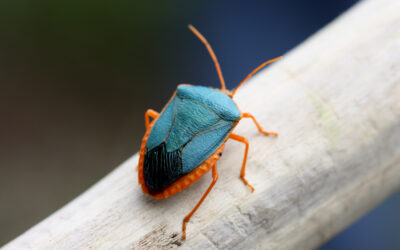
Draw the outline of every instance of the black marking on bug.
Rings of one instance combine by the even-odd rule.
[[[221,157],[222,155],[221,151],[218,155]]]
[[[154,194],[159,193],[179,178],[182,174],[182,154],[181,149],[171,152],[167,152],[165,141],[159,145],[149,151],[146,150],[143,167],[144,180],[150,194]]]

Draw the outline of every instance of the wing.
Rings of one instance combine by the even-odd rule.
[[[230,121],[226,121],[221,119],[212,126],[196,135],[183,147],[182,154],[182,172],[187,173],[192,170],[213,154],[224,141],[236,124],[237,123]]]
[[[143,171],[145,182],[150,192],[155,193],[161,191],[183,175],[191,171],[212,155],[215,151],[224,141],[238,121],[227,120],[215,111],[215,107],[210,107],[205,103],[198,100],[186,98],[175,95],[171,100],[155,123],[149,135],[146,145],[146,151],[144,160]]]

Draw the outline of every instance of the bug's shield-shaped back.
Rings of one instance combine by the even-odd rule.
[[[146,152],[143,171],[146,185],[151,193],[158,193],[171,184],[181,176],[191,171],[214,153],[217,148],[222,144],[240,118],[240,113],[236,105],[230,98],[216,90],[209,88],[197,86],[182,85],[178,87],[177,93],[170,102],[155,123],[149,136],[146,146]]]

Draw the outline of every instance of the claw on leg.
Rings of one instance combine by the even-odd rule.
[[[246,178],[245,177],[245,171],[247,159],[249,145],[248,140],[244,137],[234,134],[230,134],[229,137],[231,139],[244,143],[246,147],[245,146],[245,151],[243,161],[241,170],[240,175],[240,177],[246,186],[247,186],[253,191],[255,190],[253,186],[249,184]]]
[[[186,215],[183,221],[182,230],[182,240],[185,240],[186,238],[186,225],[189,221],[192,216],[196,211],[202,203],[209,193],[215,184],[217,182],[218,178],[217,166],[215,164],[214,167],[212,169],[212,178],[213,178],[212,182],[202,197],[193,209],[188,215]]]
[[[263,129],[259,123],[257,121],[254,116],[249,113],[243,113],[242,116],[242,118],[251,118],[258,129],[260,133],[261,133],[268,136],[278,136],[278,134],[274,132],[270,132],[263,130]]]

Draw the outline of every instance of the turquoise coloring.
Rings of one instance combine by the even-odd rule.
[[[233,121],[237,121],[241,118],[241,114],[236,105],[228,96],[215,89],[209,87],[188,85],[180,85],[177,89],[177,94],[180,98],[185,99],[191,99],[199,102],[211,109],[223,119]]]
[[[229,97],[217,90],[209,87],[186,85],[179,85],[177,89],[176,93],[157,119],[149,135],[146,145],[146,151],[151,150],[163,143],[166,143],[166,150],[168,153],[180,150],[181,154],[182,165],[181,174],[186,174],[198,166],[215,152],[223,143],[240,118],[241,114],[236,105]]]

